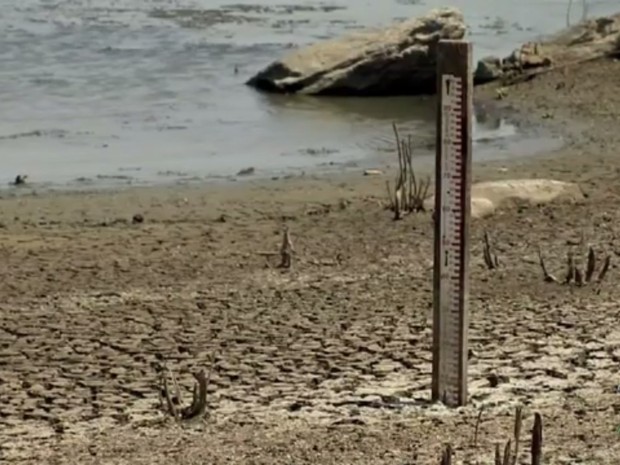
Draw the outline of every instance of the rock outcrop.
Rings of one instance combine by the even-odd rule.
[[[530,70],[543,69],[549,67],[595,59],[599,57],[620,54],[620,14],[608,17],[602,17],[586,21],[565,30],[540,43],[527,43],[514,51],[507,57],[501,58],[492,56],[484,58],[478,62],[474,77],[475,83],[480,84],[503,78],[525,74]]]
[[[507,57],[503,59],[492,56],[486,57],[478,62],[474,75],[474,80],[476,84],[481,84],[495,80],[510,74],[518,74],[528,70],[552,66],[553,60],[547,55],[545,49],[537,43],[526,43],[518,49],[514,51]]]
[[[393,25],[383,30],[369,30],[315,44],[298,50],[269,66],[250,79],[246,84],[263,91],[278,93],[298,93],[318,95],[353,95],[360,96],[383,95],[409,95],[434,93],[436,85],[436,43],[442,39],[460,39],[464,37],[466,29],[463,17],[459,10],[452,8],[443,8],[430,11],[426,16],[407,20]]]

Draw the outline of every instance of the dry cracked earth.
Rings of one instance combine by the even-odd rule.
[[[20,463],[414,463],[412,445],[430,458],[446,439],[464,449],[480,408],[484,407],[480,442],[490,446],[507,427],[515,405],[524,405],[529,419],[534,411],[544,414],[548,463],[614,463],[619,454],[620,376],[620,293],[616,261],[620,255],[620,170],[608,119],[600,117],[596,131],[565,149],[562,164],[549,157],[515,164],[499,171],[494,165],[479,169],[477,176],[493,178],[536,174],[579,181],[587,196],[583,202],[557,201],[549,205],[507,204],[490,218],[474,222],[472,232],[469,406],[456,412],[430,403],[432,272],[431,213],[421,213],[395,222],[383,205],[384,179],[301,179],[223,187],[140,189],[103,193],[4,193],[0,203],[0,457]],[[207,420],[182,434],[162,418],[159,403],[158,373],[164,363],[177,374],[190,400],[191,372],[204,367],[210,374]],[[569,249],[583,256],[585,244],[592,244],[601,263],[605,253],[612,256],[612,268],[602,283],[580,287],[545,282],[537,259],[540,246],[552,271],[561,276]],[[292,270],[281,270],[260,252],[278,250],[282,223],[290,227],[295,251]],[[490,230],[502,266],[488,271],[482,259],[482,233]],[[548,79],[573,79],[575,99],[584,76],[548,76],[538,84],[544,94]],[[536,93],[528,82],[515,90],[507,105]],[[573,110],[555,106],[559,129]],[[130,218],[140,212],[145,222],[134,224]],[[607,63],[596,73],[610,73]]]

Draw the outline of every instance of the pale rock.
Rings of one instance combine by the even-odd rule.
[[[585,197],[577,184],[548,179],[516,179],[512,180],[491,181],[474,184],[471,189],[471,218],[482,218],[493,214],[501,205],[510,200],[517,200],[527,202],[534,205],[548,203],[559,198],[566,198],[576,201],[582,201]],[[434,196],[425,201],[426,208],[430,210],[434,207]]]

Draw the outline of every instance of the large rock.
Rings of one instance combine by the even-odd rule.
[[[282,93],[297,93],[321,95],[405,95],[434,93],[436,85],[436,44],[441,39],[462,39],[466,30],[463,17],[459,10],[452,8],[434,9],[426,16],[397,23],[383,30],[369,30],[322,42],[296,51],[269,66],[250,79],[247,84],[263,91]]]
[[[584,201],[583,193],[577,184],[548,179],[514,179],[508,180],[481,182],[471,186],[471,218],[482,218],[493,214],[502,205],[511,200],[517,200],[534,204],[544,204],[560,198],[569,199],[573,201]],[[425,201],[425,205],[429,210],[434,208],[434,196]]]

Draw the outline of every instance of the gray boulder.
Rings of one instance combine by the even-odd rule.
[[[250,79],[246,84],[262,91],[277,93],[295,93],[319,95],[350,95],[361,96],[384,95],[409,95],[434,93],[436,85],[436,44],[441,39],[463,39],[466,29],[463,16],[456,8],[443,8],[430,11],[426,16],[403,21],[381,30],[369,30],[318,43],[298,50],[273,63]]]

